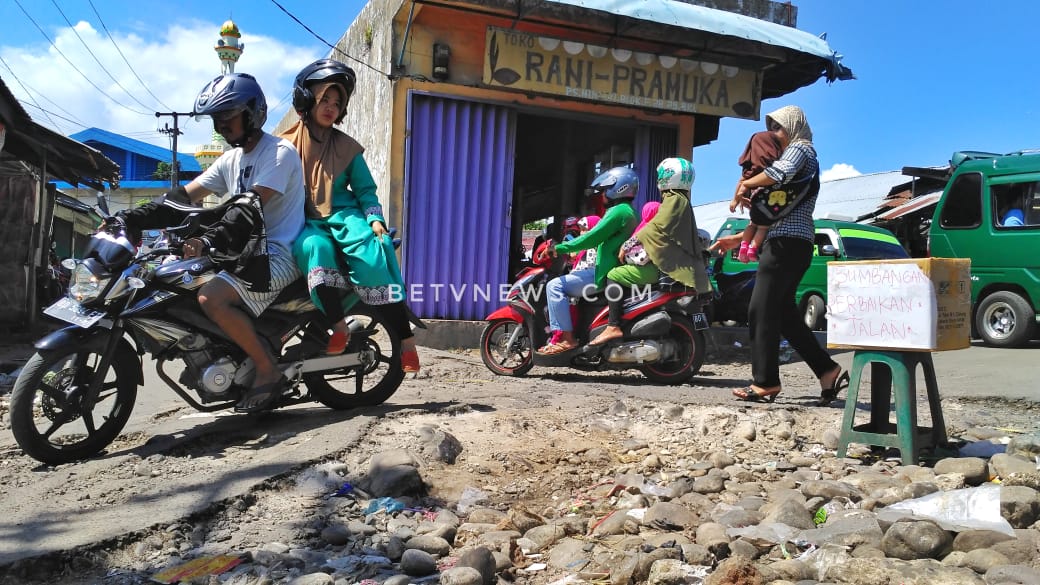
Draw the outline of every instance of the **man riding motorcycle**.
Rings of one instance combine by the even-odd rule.
[[[168,193],[164,202],[154,202],[116,215],[131,230],[167,227],[180,222],[170,220],[187,209],[177,204],[198,204],[208,194],[247,194],[244,204],[236,209],[234,218],[228,215],[201,236],[189,238],[184,244],[184,256],[188,258],[213,253],[215,259],[222,258],[224,270],[199,290],[198,299],[205,315],[220,327],[255,363],[256,373],[251,389],[235,407],[236,412],[255,412],[271,408],[289,382],[277,367],[275,359],[257,334],[253,322],[276,297],[281,290],[300,276],[291,253],[292,243],[303,228],[305,196],[301,160],[291,143],[262,131],[267,115],[266,99],[258,83],[249,74],[235,73],[215,78],[202,89],[195,101],[194,111],[197,116],[211,116],[215,130],[234,148],[225,153],[193,181]]]

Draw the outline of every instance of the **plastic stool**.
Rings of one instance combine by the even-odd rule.
[[[848,445],[853,442],[900,449],[903,465],[917,464],[919,449],[945,444],[947,438],[933,362],[930,352],[855,350],[837,453],[837,457],[845,457]],[[871,404],[870,423],[854,427],[858,397],[863,371],[867,365],[871,366]],[[923,369],[933,427],[917,427],[916,369],[919,364]],[[895,398],[896,424],[889,422],[889,412],[893,394]]]

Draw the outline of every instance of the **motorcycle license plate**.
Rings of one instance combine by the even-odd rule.
[[[708,321],[706,315],[702,312],[695,313],[691,316],[694,326],[695,330],[703,330],[709,327]]]
[[[67,295],[42,311],[47,315],[84,328],[90,327],[105,316],[103,312],[85,308]]]

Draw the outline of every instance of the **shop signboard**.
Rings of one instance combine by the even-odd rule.
[[[759,72],[713,62],[615,48],[508,29],[487,27],[483,83],[491,87],[562,96],[604,103],[662,110],[751,119],[758,119],[761,99],[761,81]]]

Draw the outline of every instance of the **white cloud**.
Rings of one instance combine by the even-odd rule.
[[[863,174],[850,164],[844,163],[836,163],[831,168],[821,172],[820,181],[826,181],[847,178],[863,175]]]
[[[197,92],[209,81],[220,74],[220,63],[213,49],[221,23],[191,19],[150,35],[147,39],[133,33],[112,31],[118,45],[137,73],[165,106],[156,101],[141,85],[105,33],[82,20],[73,28],[61,27],[52,37],[57,48],[98,87],[123,105],[116,104],[96,89],[48,44],[25,47],[0,46],[0,53],[13,72],[0,69],[5,82],[34,120],[63,134],[73,134],[87,127],[96,127],[169,149],[169,138],[155,130],[173,122],[171,117],[155,118],[155,111],[191,112]],[[265,91],[269,109],[266,128],[271,129],[291,106],[289,97],[294,76],[305,64],[323,56],[270,37],[243,34],[245,49],[235,71],[253,74]],[[181,118],[178,151],[191,153],[197,145],[210,142],[212,130],[210,119]],[[104,67],[120,82],[115,84],[76,37],[76,31]],[[131,98],[119,85],[133,94],[140,103]],[[36,106],[54,113],[49,117]],[[31,89],[23,88],[14,76]]]

